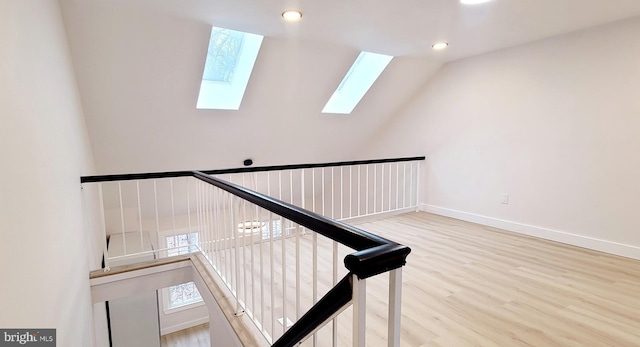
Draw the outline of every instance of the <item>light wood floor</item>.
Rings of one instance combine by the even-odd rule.
[[[640,262],[552,242],[532,238],[426,213],[413,213],[357,226],[413,248],[403,273],[402,346],[445,346],[449,347],[484,346],[640,346]],[[386,346],[386,323],[387,275],[368,280],[367,346]],[[350,346],[350,309],[339,316],[339,346]],[[325,327],[318,335],[318,346],[330,346],[331,327]],[[162,346],[209,346],[205,344],[170,344]]]
[[[164,347],[210,347],[209,323],[198,325],[184,330],[162,336],[161,341],[161,346]]]

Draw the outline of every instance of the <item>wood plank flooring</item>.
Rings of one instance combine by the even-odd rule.
[[[403,273],[402,346],[441,346],[454,347],[479,346],[640,346],[640,261],[615,256],[515,234],[479,225],[425,213],[412,213],[359,225],[358,227],[409,246],[413,249]],[[388,275],[368,279],[367,346],[386,346]],[[350,346],[351,330],[350,309],[338,318],[338,340],[340,346]],[[322,329],[318,335],[318,346],[331,346],[331,325]],[[310,237],[301,237],[302,249]],[[188,346],[208,346],[208,344],[188,344]],[[302,346],[312,346],[311,340]]]
[[[209,322],[204,324],[199,325],[183,330],[162,336],[161,341],[161,346],[164,347],[210,347]]]

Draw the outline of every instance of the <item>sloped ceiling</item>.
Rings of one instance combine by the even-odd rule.
[[[153,171],[239,167],[245,158],[253,158],[256,165],[267,165],[357,159],[358,149],[424,85],[443,63],[640,14],[640,0],[495,0],[489,4],[466,7],[453,0],[354,1],[332,0],[310,2],[243,0],[62,0],[63,13],[97,168],[100,174]],[[260,34],[265,38],[239,111],[199,110],[195,108],[208,42],[211,25]],[[361,50],[397,56],[351,115],[325,115],[321,110]],[[300,8],[305,15],[300,23],[284,23],[279,16],[285,8]],[[430,45],[437,40],[448,40],[452,45],[444,52],[434,52]]]

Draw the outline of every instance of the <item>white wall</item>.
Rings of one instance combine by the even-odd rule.
[[[98,185],[84,184],[82,187],[82,194],[83,234],[87,239],[85,251],[88,260],[89,270],[93,270],[102,268],[102,258],[105,240],[103,234],[101,221]],[[108,328],[106,308],[105,303],[97,303],[93,305],[93,311],[96,347],[105,347],[109,346]],[[90,169],[87,171],[83,170],[82,175],[94,174],[93,161],[91,158],[89,162]],[[89,140],[85,143],[89,147]]]
[[[640,157],[638,153],[640,146],[640,63],[640,19],[633,19],[446,64],[411,102],[390,122],[381,128],[379,135],[363,152],[374,156],[427,155],[423,201],[427,210],[552,239],[633,257],[640,258],[640,215],[637,211],[640,194]],[[501,204],[501,193],[510,193],[510,204]]]
[[[5,0],[0,2],[0,133],[0,156],[2,163],[0,186],[0,294],[2,305],[0,312],[0,328],[57,328],[57,346],[94,346],[94,328],[88,278],[88,270],[99,257],[93,252],[96,241],[87,234],[83,218],[79,176],[92,172],[92,157],[58,0],[23,1],[19,0]]]

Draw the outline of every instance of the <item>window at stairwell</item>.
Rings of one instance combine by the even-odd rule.
[[[165,297],[165,309],[169,310],[197,303],[202,302],[202,298],[196,287],[195,283],[191,282],[181,284],[172,286],[171,286],[162,293]],[[169,235],[165,237],[167,252],[167,256],[173,256],[185,254],[198,251],[197,245],[198,243],[198,233],[193,232],[191,233],[182,233],[174,235]]]
[[[372,53],[363,51],[359,55],[323,109],[321,113],[350,114],[356,106],[375,82],[393,58],[393,56]]]
[[[264,36],[221,28],[212,27],[200,90],[197,103],[197,109],[213,109],[238,110],[241,103]]]

